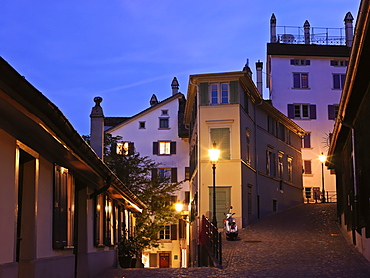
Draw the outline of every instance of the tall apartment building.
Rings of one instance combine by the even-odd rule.
[[[321,154],[326,155],[337,114],[353,37],[352,16],[349,11],[344,18],[345,27],[333,29],[311,27],[307,19],[303,27],[292,28],[276,25],[276,18],[274,13],[270,20],[270,41],[267,45],[267,86],[269,90],[269,96],[273,106],[292,119],[309,133],[302,139],[303,173],[304,197],[309,201],[316,201],[324,196],[326,201],[336,201],[335,171],[327,170],[319,160]]]

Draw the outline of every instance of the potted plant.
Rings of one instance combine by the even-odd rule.
[[[122,268],[127,268],[131,267],[131,263],[133,256],[135,256],[137,252],[136,243],[134,237],[129,236],[128,238],[125,237],[119,242],[118,247],[118,255],[119,263]]]

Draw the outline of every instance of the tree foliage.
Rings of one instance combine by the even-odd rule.
[[[139,253],[146,248],[155,247],[159,246],[158,234],[163,228],[163,226],[173,223],[178,220],[178,215],[175,211],[171,202],[171,196],[175,194],[181,187],[181,182],[172,183],[169,178],[157,176],[156,178],[152,178],[152,171],[156,171],[160,165],[146,156],[142,156],[136,151],[130,152],[126,155],[117,154],[110,146],[113,146],[122,139],[120,136],[114,137],[110,134],[106,134],[105,138],[104,161],[110,168],[121,180],[147,207],[142,213],[137,213],[136,218],[136,228],[134,238]]]

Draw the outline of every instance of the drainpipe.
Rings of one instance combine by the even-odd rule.
[[[258,162],[258,157],[259,157],[257,153],[257,119],[256,117],[257,107],[261,105],[263,101],[263,99],[261,98],[259,103],[256,104],[254,110],[254,127],[255,131],[254,133],[255,137],[254,144],[255,157],[256,179],[256,187],[257,193],[258,215],[258,219],[260,219],[260,189],[259,185]]]

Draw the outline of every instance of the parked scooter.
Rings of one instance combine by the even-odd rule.
[[[233,218],[233,215],[236,214],[231,212],[231,211],[233,207],[231,206],[228,213],[226,213],[226,217],[227,218],[223,219],[224,225],[224,229],[227,241],[228,240],[233,240],[237,239],[238,235],[238,228],[236,224],[235,218]]]

